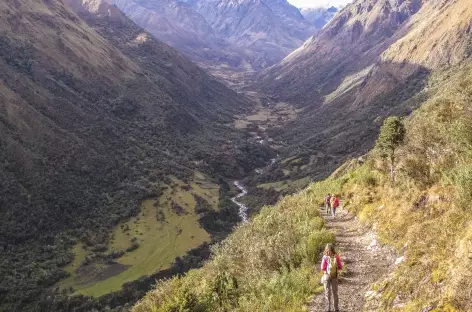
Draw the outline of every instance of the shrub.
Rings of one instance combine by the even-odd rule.
[[[454,181],[456,188],[456,194],[459,205],[463,207],[470,207],[472,202],[472,164],[468,164],[457,168],[454,172]]]
[[[364,165],[356,170],[355,172],[354,170],[354,180],[363,186],[370,187],[374,187],[378,185],[378,180],[377,176],[374,171],[370,168],[368,166]]]
[[[325,230],[318,232],[311,233],[306,240],[306,244],[303,247],[304,258],[306,258],[311,265],[316,265],[320,259],[320,256],[324,249],[327,243],[331,243],[334,242],[335,238],[334,234]]]
[[[140,246],[138,242],[134,241],[135,242],[132,242],[131,246],[126,249],[126,252],[131,252],[139,248],[139,246]]]

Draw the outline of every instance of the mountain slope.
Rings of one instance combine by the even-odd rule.
[[[364,291],[354,305],[341,295],[341,306],[347,311],[469,311],[472,307],[470,298],[472,258],[472,234],[470,201],[472,197],[471,165],[472,136],[470,106],[472,98],[472,64],[468,62],[463,66],[440,73],[431,84],[421,108],[406,120],[406,142],[397,149],[397,179],[395,184],[391,184],[389,167],[375,150],[364,157],[347,162],[325,181],[317,182],[297,194],[283,198],[273,207],[266,207],[249,223],[240,227],[215,251],[211,260],[201,269],[193,271],[187,275],[161,283],[133,308],[133,312],[166,311],[178,306],[203,311],[256,311],[263,310],[302,311],[307,308],[307,298],[317,292],[321,275],[313,274],[313,267],[319,264],[319,257],[326,243],[334,240],[333,234],[324,229],[319,209],[327,192],[342,196],[341,208],[357,214],[359,221],[366,226],[360,233],[370,236],[369,251],[377,255],[377,250],[384,245],[398,254],[397,262],[390,269],[394,271],[383,276],[368,288],[353,285]],[[351,287],[360,277],[352,268],[371,270],[379,263],[359,262],[360,252],[351,246],[348,254],[356,256],[345,260],[358,261],[354,264],[347,262],[340,278]],[[363,239],[355,230],[344,228],[350,238]],[[346,222],[344,214],[332,220],[337,226]],[[358,310],[347,310],[349,306],[363,307]],[[382,253],[380,263],[386,261],[386,255]]]
[[[240,227],[214,251],[210,261],[202,268],[161,283],[133,308],[133,312],[166,311],[183,307],[189,310],[210,311],[302,311],[307,309],[307,298],[320,292],[320,275],[312,272],[319,263],[324,245],[335,240],[333,234],[325,229],[320,214],[324,197],[330,192],[341,196],[342,214],[334,218],[329,216],[337,231],[345,232],[341,238],[354,240],[368,250],[358,251],[350,245],[346,255],[340,251],[345,267],[340,277],[343,284],[363,291],[353,299],[340,292],[340,304],[344,311],[451,311],[458,312],[471,310],[472,231],[471,216],[472,162],[470,155],[472,148],[472,115],[470,109],[472,98],[472,63],[469,59],[462,65],[440,73],[431,81],[420,108],[404,121],[406,129],[405,141],[396,150],[396,183],[391,182],[389,165],[376,149],[359,159],[352,159],[339,168],[326,180],[314,183],[296,194],[284,197],[274,207],[266,207],[247,224]],[[345,215],[344,210],[357,214],[359,222],[365,226],[361,229],[339,228],[355,217]],[[389,259],[387,254],[378,250],[384,246],[398,254],[398,258]],[[385,266],[372,276],[364,277],[360,273],[374,270],[379,265]],[[366,289],[364,282],[378,279]],[[362,261],[366,253],[372,253],[366,263]],[[391,260],[396,264],[385,268]],[[340,240],[341,249],[347,240]],[[378,262],[371,262],[376,255]],[[368,244],[361,244],[368,238]],[[359,300],[354,303],[348,299]]]
[[[232,122],[232,114],[250,107],[248,101],[216,81],[172,48],[154,39],[105,1],[68,0],[78,15],[63,1],[8,0],[0,3],[0,188],[0,311],[52,311],[48,304],[57,298],[45,295],[57,281],[68,275],[62,268],[74,258],[70,250],[79,240],[93,249],[110,243],[109,233],[112,227],[138,213],[142,198],[159,197],[170,175],[186,181],[197,170],[217,177],[227,175],[239,175],[264,162],[260,159],[246,157],[249,150],[258,152],[246,145],[240,134],[233,132],[225,125]],[[225,172],[217,171],[224,164]]]
[[[382,118],[390,114],[407,114],[418,105],[414,95],[425,86],[425,79],[434,71],[443,67],[458,64],[470,56],[471,31],[470,26],[472,11],[467,1],[403,1],[369,0],[354,2],[343,9],[320,33],[309,40],[280,63],[261,75],[260,88],[268,95],[297,104],[306,110],[302,117],[278,133],[278,139],[289,142],[306,152],[316,150],[319,155],[308,163],[315,175],[321,174],[320,168],[331,166],[344,156],[367,151],[372,145]]]
[[[335,7],[330,7],[328,8],[322,7],[318,8],[301,8],[300,11],[304,18],[318,29],[320,29],[324,27],[334,16],[338,11],[339,10]]]
[[[243,70],[259,70],[274,64],[296,48],[307,38],[316,31],[303,17],[297,9],[284,0],[265,1],[257,0],[232,1],[226,0],[190,0],[186,1],[140,0],[114,0],[113,2],[138,24],[146,29],[158,38],[167,42],[182,51],[205,67],[222,68],[228,67]]]

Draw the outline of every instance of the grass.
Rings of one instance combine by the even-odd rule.
[[[74,255],[74,259],[73,260],[65,269],[70,275],[71,276],[66,279],[62,280],[59,284],[59,288],[63,289],[75,286],[74,281],[76,277],[75,273],[77,269],[79,269],[80,266],[83,262],[88,254],[88,251],[83,247],[85,246],[81,243],[77,243],[74,247],[72,251]]]
[[[264,107],[260,103],[256,108],[254,114],[250,115],[242,115],[239,119],[235,120],[234,126],[238,129],[242,129],[246,128],[249,124],[271,124],[275,126],[280,126],[280,117],[285,122],[296,119],[297,115],[301,110],[295,109],[290,105],[286,103],[281,102],[272,107]]]
[[[257,187],[265,189],[274,189],[277,191],[281,191],[288,188],[289,186],[289,181],[281,181],[277,182],[265,183],[257,185]]]
[[[317,198],[335,185],[328,182],[323,185],[318,184],[296,195],[286,197],[274,207],[266,207],[249,223],[239,226],[232,235],[214,249],[214,257],[201,269],[191,271],[184,277],[160,282],[155,291],[150,292],[143,300],[134,307],[133,312],[157,311],[279,311],[282,306],[284,311],[302,311],[306,301],[315,290],[319,290],[318,286],[320,277],[312,271],[318,264],[320,253],[326,243],[333,241],[334,235],[324,230],[324,223],[317,208]]]
[[[156,214],[157,210],[154,206],[154,201],[148,200],[143,203],[143,208],[138,221],[136,217],[125,223],[130,226],[130,232],[125,232],[120,228],[115,230],[114,235],[115,237],[111,246],[111,250],[120,250],[128,248],[131,244],[130,240],[134,235],[141,246],[134,251],[128,252],[117,261],[120,263],[131,267],[117,275],[100,282],[96,283],[92,286],[79,290],[79,293],[94,296],[99,296],[120,289],[123,283],[135,280],[144,275],[149,275],[158,271],[169,268],[174,261],[176,257],[184,255],[187,250],[198,246],[206,241],[210,241],[210,236],[200,226],[198,222],[198,217],[194,214],[183,215],[179,216],[168,207],[164,210],[165,218],[162,223],[156,220]],[[161,202],[160,205],[165,205],[165,202]]]
[[[279,192],[285,190],[289,188],[294,188],[296,189],[305,187],[310,181],[308,177],[296,180],[289,180],[274,182],[261,184],[257,185],[257,187],[265,189],[271,189],[271,188]]]
[[[325,243],[334,239],[324,228],[317,208],[326,193],[340,194],[344,199],[343,207],[359,216],[360,221],[375,229],[380,243],[389,243],[407,260],[395,267],[394,271],[372,286],[380,295],[378,311],[394,311],[413,312],[425,310],[457,312],[472,311],[472,209],[470,209],[472,160],[472,116],[469,112],[472,99],[472,65],[450,76],[439,87],[431,86],[431,97],[406,121],[407,139],[397,154],[397,178],[394,184],[390,181],[388,167],[374,151],[360,161],[352,160],[325,181],[314,183],[297,194],[285,197],[273,207],[266,207],[248,223],[241,226],[216,249],[212,258],[202,269],[192,271],[186,276],[161,283],[133,308],[133,312],[196,311],[302,311],[306,309],[307,298],[319,289],[318,278],[312,271],[319,260],[319,252]],[[259,187],[279,187],[281,184],[266,184]],[[230,280],[237,280],[238,287],[234,287]]]
[[[337,88],[337,89],[330,94],[325,97],[324,104],[328,103],[346,93],[352,89],[358,86],[362,83],[373,67],[373,64],[351,75],[345,77],[343,81]]]
[[[140,213],[136,216],[116,227],[113,232],[111,243],[107,252],[125,250],[131,246],[133,239],[139,244],[139,248],[125,254],[116,260],[119,265],[109,266],[102,263],[93,263],[88,266],[94,269],[84,274],[76,272],[89,252],[82,248],[82,244],[78,244],[74,249],[76,256],[73,262],[65,269],[73,275],[60,284],[61,288],[73,287],[76,294],[82,294],[97,297],[120,289],[123,284],[170,267],[174,261],[176,257],[183,256],[188,250],[210,241],[210,235],[200,227],[198,216],[195,212],[196,203],[193,193],[207,200],[214,209],[218,209],[219,191],[219,186],[208,181],[203,174],[197,172],[190,189],[181,181],[172,176],[173,185],[165,191],[158,200],[147,200],[143,201]],[[186,212],[180,213],[171,207],[175,204],[181,206]]]

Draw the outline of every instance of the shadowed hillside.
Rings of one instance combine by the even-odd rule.
[[[354,2],[345,7],[323,30],[286,58],[280,64],[269,69],[260,76],[261,80],[257,85],[265,93],[273,98],[288,101],[303,108],[300,119],[271,134],[274,139],[286,142],[290,156],[305,155],[303,174],[318,177],[324,176],[348,155],[360,155],[372,147],[378,129],[383,119],[390,114],[407,115],[418,105],[420,91],[424,88],[428,77],[434,71],[459,64],[471,55],[470,43],[472,39],[471,24],[472,11],[468,1],[402,1],[369,0]]]
[[[246,110],[250,103],[209,76],[172,48],[154,39],[124,16],[119,10],[104,1],[69,1],[75,11],[62,1],[7,0],[0,3],[0,196],[0,311],[60,311],[59,306],[53,309],[47,305],[58,298],[50,296],[56,289],[56,283],[70,274],[63,269],[75,258],[70,249],[81,241],[93,255],[102,255],[111,239],[109,235],[113,227],[139,213],[142,199],[159,197],[175,183],[169,177],[190,183],[197,171],[205,173],[207,179],[218,182],[218,178],[240,176],[263,164],[270,156],[258,147],[247,144],[241,134],[232,131],[227,125],[232,123],[234,113]],[[221,217],[220,213],[207,211],[200,216],[209,213],[214,223]],[[226,231],[237,221],[237,217],[228,224]]]

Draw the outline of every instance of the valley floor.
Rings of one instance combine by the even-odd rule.
[[[334,218],[325,214],[324,207],[322,213],[325,219],[327,228],[336,234],[336,246],[343,262],[344,268],[339,284],[339,307],[341,312],[378,311],[376,306],[374,300],[369,300],[368,305],[365,299],[375,299],[375,292],[371,291],[371,285],[394,269],[395,256],[388,248],[379,246],[376,241],[375,235],[369,230],[362,226],[355,216],[340,208]],[[325,302],[323,292],[313,298],[309,308],[309,312],[319,312],[326,311]]]

